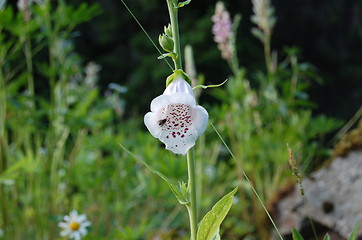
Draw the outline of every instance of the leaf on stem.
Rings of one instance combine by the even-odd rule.
[[[201,88],[205,89],[210,88],[214,88],[219,87],[225,84],[228,80],[227,78],[225,81],[219,84],[213,85],[198,85],[192,88],[194,89]]]
[[[172,59],[176,59],[177,58],[177,54],[173,52],[169,52],[171,53],[166,53],[161,55],[161,56],[158,57],[158,59],[163,59],[167,57],[171,57]]]
[[[219,227],[217,231],[211,239],[212,240],[221,240],[220,235],[219,231],[220,233],[220,229]]]
[[[214,205],[212,209],[206,214],[200,223],[199,226],[197,234],[197,240],[215,240],[220,239],[220,237],[218,233],[221,224],[224,219],[229,211],[233,202],[235,192],[237,191],[237,188],[236,188],[226,195]]]
[[[192,1],[190,0],[186,0],[186,1],[178,3],[177,8],[179,8],[183,7],[187,5]]]

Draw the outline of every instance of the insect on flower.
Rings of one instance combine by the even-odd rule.
[[[161,126],[161,127],[166,123],[167,119],[163,119],[158,121],[159,126]]]
[[[205,131],[208,121],[208,113],[204,108],[196,104],[196,101],[194,96],[192,87],[180,76],[176,75],[175,80],[173,80],[165,90],[163,94],[155,98],[151,103],[151,112],[147,113],[144,118],[144,123],[152,135],[157,138],[166,145],[166,148],[176,154],[181,154],[185,155],[190,148],[194,146],[197,139]]]

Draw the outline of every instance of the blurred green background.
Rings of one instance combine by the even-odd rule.
[[[166,77],[172,72],[165,63],[156,59],[159,55],[122,4],[117,0],[84,1],[40,0],[23,11],[18,10],[16,1],[8,1],[6,7],[0,11],[0,229],[4,232],[0,239],[60,239],[58,222],[73,209],[86,214],[93,225],[85,239],[187,239],[188,224],[187,215],[165,183],[123,150],[119,143],[174,181],[187,181],[187,166],[183,156],[176,156],[164,149],[162,144],[148,133],[143,123],[143,115],[149,111],[150,101],[164,90]],[[211,32],[215,1],[195,1],[180,10],[181,46],[192,45],[198,83],[218,84],[229,78],[228,82],[220,88],[202,91],[198,102],[209,111],[210,118],[237,158],[232,158],[211,126],[199,140],[195,151],[200,199],[200,216],[204,215],[220,197],[237,185],[239,190],[230,214],[223,224],[221,232],[224,239],[267,239],[271,229],[263,210],[245,181],[241,169],[247,173],[268,208],[277,202],[280,191],[296,181],[288,165],[287,142],[293,150],[301,173],[307,174],[331,156],[335,133],[360,109],[362,96],[361,19],[362,3],[358,1],[272,1],[277,21],[271,39],[272,50],[278,55],[274,71],[267,71],[262,43],[249,32],[256,26],[250,21],[252,6],[250,1],[224,1],[232,17],[240,13],[242,17],[236,36],[235,46],[239,67],[233,69],[221,56]],[[155,42],[169,20],[165,1],[147,0],[125,1]]]
[[[323,0],[318,2],[297,0],[291,1],[277,1],[272,2],[275,8],[277,22],[272,39],[273,49],[281,52],[285,46],[297,46],[300,50],[300,58],[313,64],[323,82],[312,82],[308,92],[312,101],[317,104],[314,113],[322,113],[348,120],[358,109],[362,101],[362,60],[361,53],[362,25],[360,16],[362,9],[362,3],[357,0],[351,1]],[[166,65],[160,61],[155,61],[158,54],[149,42],[120,1],[109,0],[93,1],[100,4],[104,13],[91,21],[80,26],[80,35],[76,40],[77,49],[85,59],[94,61],[102,66],[101,82],[105,87],[108,82],[116,82],[129,87],[127,98],[132,102],[132,106],[147,111],[149,100],[162,91],[163,86],[158,86],[160,79],[165,78],[169,73]],[[215,46],[211,32],[212,23],[210,19],[214,11],[215,1],[198,0],[193,2],[187,8],[180,11],[180,20],[181,42],[182,46],[189,44],[194,47],[195,61],[198,72],[203,73],[207,83],[217,83],[225,79],[230,72],[226,63],[220,59],[218,50]],[[258,40],[249,33],[252,26],[250,19],[252,12],[251,1],[240,0],[224,2],[233,17],[237,13],[242,13],[242,19],[238,33],[237,45],[240,64],[251,71],[264,67],[263,51]],[[156,41],[164,25],[168,24],[169,20],[164,0],[149,0],[147,1],[131,1],[127,3],[153,39]],[[145,82],[155,84],[154,91],[144,94],[141,99],[134,94]]]

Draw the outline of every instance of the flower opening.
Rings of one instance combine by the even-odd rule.
[[[183,78],[179,77],[174,80],[166,89],[163,94],[155,98],[151,103],[151,112],[147,113],[144,118],[145,125],[153,136],[158,139],[166,145],[166,148],[176,154],[181,154],[185,155],[190,148],[194,146],[197,139],[205,131],[208,120],[208,113],[203,107],[196,105],[196,101],[194,97],[192,88]]]

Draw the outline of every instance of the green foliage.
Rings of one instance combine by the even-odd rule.
[[[219,232],[220,226],[230,209],[232,205],[237,188],[235,188],[235,189],[226,195],[214,205],[212,209],[207,213],[201,221],[198,228],[197,235],[197,240],[205,240],[220,239]]]
[[[348,239],[349,240],[356,240],[357,239],[358,227],[358,222],[353,229]]]
[[[182,232],[188,228],[187,217],[182,214],[169,188],[181,204],[188,204],[186,180],[187,168],[185,159],[165,151],[151,135],[145,132],[140,113],[132,114],[128,112],[129,119],[124,118],[124,94],[112,88],[104,95],[97,82],[99,68],[95,63],[84,66],[82,57],[76,53],[73,43],[76,27],[101,13],[99,6],[80,3],[75,8],[64,1],[38,1],[45,3],[30,5],[31,18],[27,21],[24,14],[10,6],[0,10],[0,227],[4,232],[4,239],[59,239],[58,222],[73,209],[86,214],[92,222],[92,229],[86,239],[184,239]],[[210,90],[220,103],[208,108],[212,119],[225,137],[240,164],[235,164],[229,157],[211,129],[198,140],[195,156],[199,180],[197,188],[200,209],[205,209],[217,200],[215,196],[224,194],[225,186],[239,185],[239,191],[229,217],[223,223],[224,235],[233,239],[246,236],[258,236],[269,230],[264,224],[263,211],[240,173],[239,165],[243,167],[265,202],[269,204],[280,187],[293,179],[288,169],[286,143],[295,149],[296,157],[303,169],[307,169],[310,162],[317,153],[319,141],[330,131],[340,126],[340,122],[323,116],[312,118],[311,111],[313,104],[308,99],[307,91],[310,79],[320,80],[312,65],[298,61],[297,48],[288,48],[284,60],[275,64],[275,72],[253,72],[239,67],[232,70],[233,74],[221,88]],[[133,55],[142,57],[142,61],[130,80],[130,88],[145,89],[140,79],[147,78],[149,86],[165,76],[166,67],[153,68],[156,56],[144,60],[142,53],[153,47],[144,47],[144,38],[134,34],[132,44],[138,50]],[[220,239],[219,227],[231,207],[236,189],[219,201],[200,223],[199,239]],[[206,32],[201,30],[210,27],[210,21],[205,18],[194,24],[200,34],[189,34],[189,40],[202,44]],[[216,53],[216,48],[198,55],[196,61],[207,62],[210,56]],[[143,157],[136,161],[125,151],[120,150],[119,143],[126,149]],[[133,93],[134,103],[143,97]],[[151,9],[157,8],[157,4],[145,4]],[[351,239],[355,239],[357,226],[351,235]],[[202,89],[216,85],[201,85]],[[188,4],[185,0],[178,7]],[[134,106],[131,100],[127,106]],[[177,185],[173,179],[180,181]]]
[[[293,228],[292,230],[292,234],[293,240],[304,240],[304,239],[301,234],[297,230]]]
[[[330,240],[329,234],[328,233],[324,236],[323,240]]]
[[[243,185],[244,177],[240,172],[244,171],[254,184],[256,190],[266,205],[272,204],[280,188],[295,181],[294,177],[290,172],[287,159],[287,143],[294,148],[298,166],[302,167],[302,172],[306,172],[310,169],[312,158],[328,151],[320,147],[320,141],[325,135],[341,126],[341,122],[321,116],[316,118],[312,117],[312,109],[313,105],[310,101],[306,92],[310,79],[319,79],[310,63],[298,62],[298,48],[286,48],[284,59],[277,61],[276,54],[272,55],[270,43],[271,31],[274,24],[273,15],[267,16],[271,23],[260,21],[264,17],[255,12],[254,22],[258,24],[265,55],[266,71],[249,72],[244,68],[238,66],[238,59],[234,57],[227,60],[233,75],[229,77],[224,89],[214,89],[212,93],[220,102],[219,107],[214,108],[210,115],[233,152],[237,162],[226,159],[236,166],[228,173],[238,179],[240,190],[239,195],[241,204],[234,208],[231,214],[241,215],[244,222],[250,226],[239,235],[256,235],[261,239],[267,238],[268,230],[265,226],[265,211],[247,185]],[[236,49],[234,38],[228,41],[230,49]],[[232,56],[238,56],[234,52]],[[274,12],[270,10],[270,15]]]

